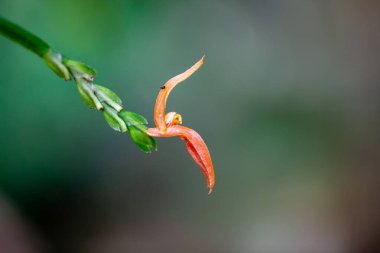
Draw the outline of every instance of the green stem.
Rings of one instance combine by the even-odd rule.
[[[70,80],[70,75],[69,71],[66,66],[62,62],[63,56],[59,53],[53,51],[47,43],[38,37],[21,27],[1,17],[0,18],[0,34],[1,34],[33,52],[40,57],[44,59],[47,65],[59,76],[66,80]]]
[[[0,33],[12,40],[18,43],[26,48],[30,50],[42,58],[49,51],[50,47],[47,43],[33,34],[27,31],[21,27],[1,17],[0,18]]]

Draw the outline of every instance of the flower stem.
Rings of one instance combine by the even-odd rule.
[[[0,34],[1,34],[18,43],[26,48],[30,50],[42,58],[49,51],[50,47],[48,44],[38,37],[19,26],[1,17],[0,18]]]

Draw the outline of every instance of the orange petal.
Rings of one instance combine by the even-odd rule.
[[[154,110],[154,119],[156,127],[161,131],[165,132],[167,127],[165,121],[166,109],[166,105],[167,99],[172,89],[178,84],[185,80],[189,77],[197,70],[201,67],[204,61],[204,55],[201,59],[190,68],[184,72],[172,78],[168,81],[167,81],[165,85],[161,87],[161,89],[157,97]]]
[[[212,178],[208,177],[207,171],[208,171],[200,156],[197,151],[194,147],[190,142],[186,142],[187,149],[190,155],[197,164],[201,169],[203,173],[206,178],[207,182],[207,186],[209,187],[209,194],[211,194],[214,184],[215,183],[210,180],[214,181],[214,178]]]
[[[208,189],[209,187],[211,193],[215,183],[215,178],[213,166],[210,154],[208,149],[205,143],[201,137],[197,132],[192,129],[182,126],[176,125],[168,128],[166,132],[162,132],[157,128],[150,128],[146,131],[150,136],[157,137],[169,137],[178,136],[186,141],[188,151],[194,160],[198,165],[201,169],[206,178]]]

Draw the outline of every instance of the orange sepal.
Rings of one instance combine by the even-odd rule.
[[[166,131],[167,126],[166,125],[165,119],[166,111],[166,105],[167,99],[170,93],[176,85],[187,79],[189,77],[203,65],[204,59],[204,55],[200,60],[187,70],[184,72],[174,77],[167,81],[165,85],[161,87],[161,89],[158,95],[157,96],[155,105],[154,110],[154,121],[157,128],[161,131]]]

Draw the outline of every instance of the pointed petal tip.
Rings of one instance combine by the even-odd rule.
[[[195,64],[197,67],[197,69],[201,67],[204,63],[205,59],[205,55],[203,55],[200,60],[196,63]]]
[[[212,195],[211,194],[213,190],[213,186],[208,186],[209,190],[208,195]]]

